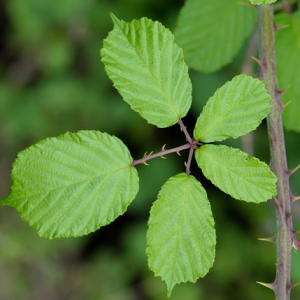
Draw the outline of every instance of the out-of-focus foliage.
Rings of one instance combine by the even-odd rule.
[[[275,2],[278,0],[250,0],[251,4],[257,5],[266,4],[270,4]]]
[[[278,73],[279,88],[283,90],[287,87],[287,91],[282,95],[282,102],[285,103],[290,102],[290,103],[283,112],[283,118],[285,127],[289,130],[293,130],[300,133],[300,121],[299,117],[300,111],[300,37],[300,11],[298,11],[293,14],[281,13],[276,16],[276,26],[287,26],[287,28],[280,30],[276,33],[276,62]]]
[[[99,50],[111,26],[110,11],[127,21],[145,16],[157,20],[173,30],[179,10],[183,4],[183,0],[63,0],[5,0],[0,3],[0,135],[0,191],[1,199],[9,194],[11,164],[19,151],[44,138],[82,129],[94,129],[118,136],[127,145],[135,159],[142,157],[145,151],[159,151],[164,143],[168,149],[186,142],[177,125],[167,129],[158,129],[150,125],[124,103],[110,82],[100,61]],[[183,162],[188,156],[184,152],[180,158],[176,155],[168,156],[166,160],[152,160],[149,167],[138,166],[140,181],[140,192],[124,216],[113,223],[86,237],[56,240],[41,239],[20,217],[18,213],[8,207],[0,207],[0,299],[6,300],[23,299],[63,300],[67,299],[104,300],[166,300],[165,284],[148,270],[146,254],[146,231],[150,208],[164,182],[170,177],[185,170]],[[256,280],[270,282],[274,279],[275,247],[270,244],[258,242],[256,238],[274,235],[274,209],[271,203],[254,205],[232,200],[229,196],[219,192],[205,179],[193,161],[192,174],[200,179],[208,193],[216,224],[217,238],[216,261],[206,278],[200,279],[197,283],[175,286],[171,300],[191,299],[230,300],[273,299],[273,293],[255,284]],[[209,75],[190,72],[194,87],[193,94],[192,112],[185,120],[190,133],[207,99],[221,86],[239,72],[245,57],[246,46],[232,64],[219,72]],[[255,133],[254,142],[255,155],[268,163],[269,157],[267,132],[264,123]],[[300,138],[294,132],[286,135],[290,169],[299,163]],[[300,194],[300,174],[291,176],[292,189],[295,194]],[[293,282],[299,281],[299,255],[294,255]],[[238,147],[242,144],[240,139],[226,142],[230,146]],[[299,298],[299,292],[296,288],[292,297]],[[295,219],[300,218],[296,211]],[[299,221],[295,228],[299,228]]]
[[[179,15],[177,27],[175,33],[176,38],[180,46],[183,48],[185,57],[189,66],[196,70],[208,73],[213,72],[230,63],[242,46],[245,40],[252,33],[256,18],[256,13],[253,7],[242,5],[239,0],[187,0]]]

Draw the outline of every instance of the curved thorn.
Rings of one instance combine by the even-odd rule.
[[[274,283],[270,283],[269,285],[269,283],[265,283],[257,281],[255,282],[261,285],[274,291],[275,290],[274,285]]]
[[[296,242],[295,244],[295,239],[293,239],[292,244],[292,248],[296,250],[298,250],[297,243],[298,245],[297,240],[296,238]]]
[[[165,148],[166,144],[164,144],[161,150],[164,151],[165,151]]]
[[[148,156],[151,156],[153,153],[153,151],[151,151]]]
[[[276,204],[278,209],[279,209],[279,203],[277,197],[274,196],[273,198],[274,198]]]
[[[184,163],[185,167],[187,167],[187,163],[185,161]]]
[[[267,242],[276,243],[276,237],[274,236],[275,237],[267,238],[258,238],[258,240]]]
[[[278,91],[279,95],[280,96],[288,90],[291,86],[292,85],[290,85],[286,86],[283,90],[280,90]]]
[[[274,140],[271,132],[269,131],[268,130],[268,135],[272,143],[273,144],[274,144]]]
[[[291,101],[286,102],[285,104],[281,105],[283,111],[290,103],[291,105]]]
[[[288,217],[291,217],[297,210],[297,208],[293,209],[289,214],[288,212]]]
[[[177,155],[181,156],[180,152],[179,151],[175,153],[177,153]]]
[[[263,69],[263,65],[261,61],[257,58],[253,56],[250,57],[259,65],[261,69]]]
[[[300,200],[300,196],[292,196],[291,200],[293,201],[291,202],[294,202],[298,200]]]
[[[145,152],[143,157],[147,157],[148,155],[148,151]]]
[[[163,156],[159,156],[163,159],[165,159],[167,158]]]
[[[277,31],[290,27],[290,25],[283,25],[279,26],[275,25],[275,31]]]
[[[293,169],[288,171],[288,175],[290,176],[296,172],[300,167],[300,163],[298,166]]]
[[[144,165],[149,166],[149,164],[145,162],[143,162]]]
[[[300,286],[300,282],[294,284],[292,284],[290,288],[291,290],[298,286],[299,284]]]

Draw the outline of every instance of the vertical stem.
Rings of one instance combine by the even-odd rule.
[[[261,58],[263,78],[265,82],[267,91],[271,96],[271,104],[272,106],[270,114],[267,120],[270,138],[271,167],[278,178],[278,196],[276,218],[276,247],[277,251],[276,278],[273,287],[277,300],[286,300],[290,299],[291,284],[290,280],[291,254],[293,236],[291,214],[291,205],[292,199],[289,184],[289,174],[287,168],[287,164],[284,135],[282,121],[282,106],[280,100],[280,93],[278,89],[275,59],[275,27],[273,9],[273,5],[260,5],[259,10],[261,41]]]

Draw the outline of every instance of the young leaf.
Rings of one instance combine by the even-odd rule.
[[[204,145],[195,151],[195,157],[198,165],[202,170],[204,174],[212,183],[218,187],[224,192],[239,200],[243,200],[247,202],[254,202],[256,203],[263,202],[271,198],[277,194],[276,184],[277,180],[276,176],[272,173],[267,165],[256,158],[252,157],[238,149],[231,148],[223,145]]]
[[[53,138],[46,139],[20,152],[13,166],[12,174],[13,184],[11,193],[8,198],[3,200],[1,204],[13,206],[21,213],[21,217],[33,227],[37,229],[40,236],[51,238],[58,237],[74,237],[88,234],[111,222],[119,216],[123,214],[138,192],[138,176],[135,168],[131,167],[132,159],[127,148],[118,138],[96,131],[80,131],[76,133],[69,133]]]
[[[228,138],[235,138],[244,135],[253,130],[261,123],[262,119],[266,117],[269,112],[271,107],[269,94],[266,92],[264,82],[243,74],[233,78],[233,80],[228,82],[216,91],[216,92],[208,101],[197,121],[194,131],[194,137],[199,140],[206,143],[224,140]]]
[[[171,32],[160,23],[144,18],[127,23],[119,20],[112,14],[114,26],[108,37],[104,40],[104,46],[101,51],[102,61],[105,65],[106,72],[126,102],[136,111],[150,123],[162,127],[167,127],[175,124],[178,120],[186,115],[191,105],[191,84],[186,63],[184,62],[182,50],[175,44],[174,37]]]
[[[267,4],[271,4],[276,2],[278,0],[250,0],[251,4],[256,5]]]
[[[178,25],[175,31],[175,36],[178,43],[183,49],[185,57],[189,66],[197,70],[204,72],[213,72],[230,63],[241,47],[244,41],[250,34],[254,27],[256,19],[256,12],[254,8],[249,6],[243,5],[240,0],[187,0],[179,15]]]
[[[163,186],[158,196],[152,207],[149,222],[149,227],[147,235],[147,251],[149,268],[154,271],[156,276],[160,276],[166,282],[169,296],[175,284],[189,281],[194,282],[200,277],[204,277],[208,272],[214,261],[215,254],[216,236],[214,226],[214,221],[206,192],[200,183],[195,178],[184,173],[181,173],[169,179]]]
[[[285,103],[292,101],[283,111],[283,121],[286,129],[300,132],[300,117],[299,119],[300,111],[300,11],[298,11],[293,14],[281,13],[276,16],[276,25],[279,26],[288,25],[288,27],[276,32],[276,65],[278,78],[279,88],[283,89],[290,85],[286,92],[282,94],[281,100]]]

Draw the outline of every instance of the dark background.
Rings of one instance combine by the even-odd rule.
[[[123,101],[110,82],[100,61],[99,50],[112,25],[109,15],[110,10],[119,18],[127,21],[144,16],[159,21],[172,30],[175,26],[178,13],[183,4],[181,0],[0,0],[0,198],[8,196],[11,183],[10,174],[12,164],[18,152],[44,138],[82,129],[99,130],[120,137],[128,147],[135,159],[141,158],[145,151],[159,151],[164,143],[169,148],[185,144],[185,139],[178,126],[165,129],[160,129],[148,124]],[[165,160],[152,160],[149,167],[141,165],[137,167],[140,178],[140,192],[125,214],[109,225],[88,236],[78,238],[50,240],[39,238],[35,230],[30,228],[13,208],[0,206],[0,300],[33,300],[37,299],[50,300],[104,300],[167,299],[165,285],[148,270],[145,251],[147,223],[150,207],[163,183],[171,176],[183,171],[187,152],[181,157],[171,155]],[[170,299],[200,299],[221,300],[274,299],[272,292],[256,284],[255,281],[272,282],[275,275],[275,245],[259,242],[256,238],[272,236],[275,232],[275,209],[272,201],[258,205],[234,200],[220,192],[207,181],[193,162],[191,173],[200,180],[207,190],[216,223],[217,237],[217,247],[215,264],[206,278],[198,280],[196,284],[187,283],[176,286]],[[206,75],[191,71],[194,98],[191,111],[184,120],[190,133],[204,104],[217,88],[240,72],[245,56],[246,44],[232,64],[214,74]],[[269,159],[268,140],[266,126],[264,122],[252,136],[255,155],[268,163]],[[299,163],[300,137],[294,133],[287,133],[287,152],[291,169]],[[292,282],[300,281],[300,254],[293,251]],[[295,194],[300,193],[299,175],[292,175],[292,189]],[[226,142],[234,147],[244,147],[240,139]],[[293,293],[292,299],[297,299],[300,295],[299,287]],[[295,219],[300,219],[296,211]]]

